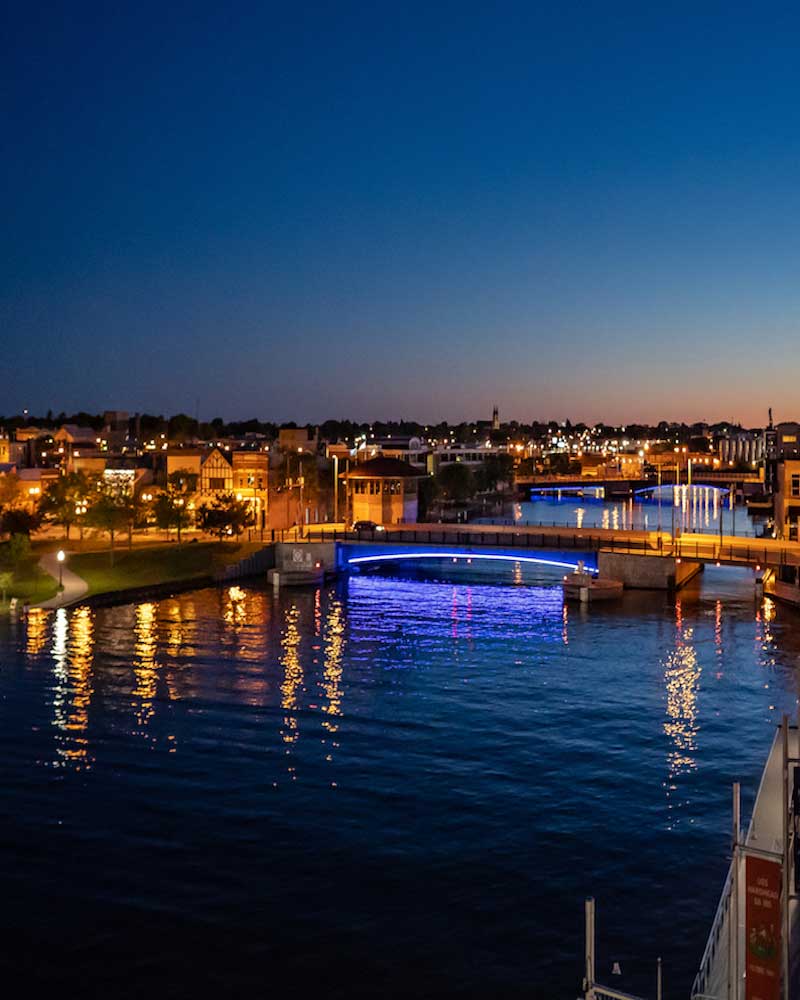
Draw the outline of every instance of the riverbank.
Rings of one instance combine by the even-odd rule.
[[[0,558],[0,610],[5,610],[12,599],[21,603],[34,604],[52,599],[57,593],[57,580],[43,569],[39,563],[41,552],[33,549],[14,564],[9,556],[5,551]]]
[[[123,602],[149,596],[158,597],[173,592],[201,586],[213,581],[217,573],[263,547],[261,543],[235,542],[190,542],[179,546],[175,544],[149,546],[145,548],[115,549],[113,563],[108,550],[68,554],[65,566],[70,573],[85,583],[85,589],[62,603],[67,604],[81,603],[106,604]],[[53,580],[52,589],[52,597],[56,596],[57,580]]]

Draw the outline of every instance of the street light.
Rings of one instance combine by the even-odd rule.
[[[63,566],[66,556],[64,550],[59,549],[57,553],[57,559],[59,566],[59,591],[63,590]]]

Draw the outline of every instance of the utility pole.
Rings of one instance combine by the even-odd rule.
[[[338,455],[334,455],[334,481],[333,486],[334,498],[334,522],[338,524],[338,492],[339,488],[338,483]]]

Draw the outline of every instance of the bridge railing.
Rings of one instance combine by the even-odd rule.
[[[478,530],[434,525],[429,527],[399,528],[388,530],[325,530],[323,526],[309,526],[263,532],[263,541],[303,542],[367,542],[377,544],[406,544],[484,546],[524,549],[552,548],[596,551],[602,549],[617,553],[661,557],[666,556],[704,562],[714,562],[762,567],[800,566],[800,547],[759,545],[753,540],[721,542],[709,535],[707,540],[686,540],[654,532],[640,533],[638,537],[621,538],[610,532],[586,530],[576,531],[557,525],[552,529],[540,532],[529,528],[517,531],[493,530],[487,525]]]

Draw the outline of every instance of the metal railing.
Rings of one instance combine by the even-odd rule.
[[[752,541],[687,540],[653,532],[627,532],[604,529],[567,529],[557,524],[548,531],[549,526],[540,526],[546,530],[488,530],[489,526],[483,526],[478,530],[464,526],[397,528],[386,530],[326,530],[321,526],[265,531],[262,538],[263,542],[367,542],[375,544],[418,544],[451,546],[462,545],[504,547],[524,549],[570,549],[588,551],[606,550],[613,553],[675,558],[707,563],[712,562],[760,567],[800,566],[800,546],[761,546]]]
[[[668,533],[669,518],[666,518],[667,526],[660,529],[656,527],[604,528],[598,525],[587,525],[586,529],[554,520],[550,521],[515,520],[511,518],[502,518],[484,522],[480,519],[476,519],[470,524],[493,524],[501,526],[523,528],[556,528],[585,530],[593,528],[599,530],[622,531],[626,530],[656,533],[660,530],[663,535]],[[708,526],[693,527],[690,533],[714,536],[719,536],[719,527],[718,523],[714,527]],[[753,531],[732,531],[728,537],[743,538],[764,538]],[[681,530],[688,531],[688,529],[682,527]]]
[[[707,979],[712,961],[716,958],[720,942],[720,938],[729,912],[731,900],[733,883],[733,862],[730,863],[720,899],[700,964],[700,968],[692,985],[691,996],[692,1000],[701,1000],[708,995],[704,992],[707,985]],[[726,940],[722,945],[727,946]]]

